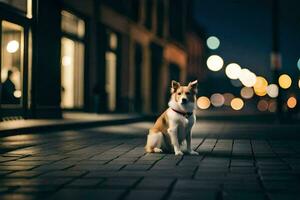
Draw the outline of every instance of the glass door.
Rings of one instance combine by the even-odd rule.
[[[12,116],[24,116],[27,106],[28,101],[27,97],[28,97],[27,91],[29,91],[27,87],[28,77],[27,79],[28,71],[27,69],[28,65],[28,53],[29,49],[28,42],[28,33],[29,31],[28,24],[11,20],[5,20],[0,18],[0,46],[1,44],[0,52],[1,56],[0,69],[0,78],[1,82],[0,91],[0,118]]]
[[[13,23],[6,21],[2,21],[1,25],[2,29],[1,34],[1,85],[2,85],[1,92],[1,107],[21,107],[22,103],[23,83],[23,62],[24,40],[24,31],[23,27]]]

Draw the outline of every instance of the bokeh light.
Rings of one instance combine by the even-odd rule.
[[[256,81],[253,87],[254,89],[255,94],[259,96],[265,96],[267,93],[267,88],[268,84],[267,80],[263,77],[262,76],[258,76],[257,78],[256,76]]]
[[[224,62],[222,58],[220,56],[216,55],[214,55],[210,56],[207,60],[207,67],[212,71],[217,71],[221,70],[221,69],[223,66]]]
[[[267,101],[265,100],[260,100],[257,105],[257,109],[260,111],[265,112],[263,111],[267,111],[269,106]]]
[[[268,107],[269,112],[273,112],[272,113],[276,112],[277,108],[277,104],[276,101],[272,100],[274,101],[270,101]]]
[[[8,42],[6,49],[9,53],[15,53],[19,48],[19,42],[15,40],[12,40]]]
[[[295,108],[297,104],[297,99],[294,97],[289,97],[289,99],[287,101],[287,106],[292,109],[293,108]]]
[[[292,81],[289,75],[285,74],[284,74],[280,76],[278,81],[281,88],[286,89],[287,89],[291,86],[292,82]]]
[[[230,93],[224,93],[223,95],[225,102],[224,100],[224,105],[229,106],[230,106],[231,102],[234,97],[234,95]]]
[[[242,88],[240,93],[243,98],[246,99],[251,99],[253,97],[254,93],[253,89],[250,87],[244,87]]]
[[[208,98],[204,96],[200,97],[197,99],[197,104],[199,108],[204,110],[209,108],[211,103],[210,102],[209,98]]]
[[[16,97],[17,98],[21,98],[22,94],[21,90],[15,90],[13,94],[15,98]]]
[[[269,86],[268,84],[266,91],[267,89],[267,93],[271,98],[275,98],[277,97],[279,93],[279,89],[277,85],[275,84],[270,84]]]
[[[233,80],[238,79],[241,71],[241,67],[237,64],[235,63],[232,63],[228,64],[225,70],[225,72],[228,78],[233,79]]]
[[[298,86],[300,89],[300,78],[298,81]]]
[[[240,110],[244,107],[244,103],[242,99],[240,98],[234,98],[233,100],[232,98],[231,105],[232,109],[236,110]]]
[[[256,81],[256,75],[254,73],[247,69],[242,69],[239,76],[239,80],[241,81],[244,86],[249,87],[253,87]]]
[[[300,57],[297,62],[297,66],[300,71]]]
[[[215,36],[210,36],[207,40],[206,42],[209,49],[214,50],[218,48],[220,44],[220,40]]]
[[[210,100],[212,105],[216,107],[220,107],[224,104],[225,100],[222,94],[218,93],[214,93],[216,94],[211,95]]]

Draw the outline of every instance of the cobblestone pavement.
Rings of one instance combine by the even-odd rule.
[[[145,122],[123,125],[82,130],[10,136],[0,138],[0,199],[18,200],[23,199],[82,199],[86,200],[99,199],[141,199],[145,200],[172,199],[231,200],[256,199],[277,200],[300,199],[299,192],[300,186],[300,130],[298,125],[288,126],[253,124],[244,124],[224,122],[207,122],[203,121],[196,125],[194,133],[193,146],[201,154],[197,156],[175,156],[171,154],[145,154],[143,147],[145,142],[147,130],[152,123]]]

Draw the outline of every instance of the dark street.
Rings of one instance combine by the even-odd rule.
[[[193,144],[193,148],[199,152],[200,156],[175,156],[171,154],[145,154],[144,147],[146,139],[147,130],[153,122],[142,122],[122,125],[88,129],[36,134],[23,134],[1,138],[1,157],[0,161],[1,177],[0,183],[1,199],[100,199],[149,199],[153,200],[160,199],[225,199],[254,199],[258,200],[263,199],[275,200],[280,199],[299,199],[300,167],[300,156],[299,125],[286,125],[247,123],[238,123],[219,121],[205,121],[201,120],[195,125]]]

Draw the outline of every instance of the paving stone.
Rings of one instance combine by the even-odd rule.
[[[42,174],[43,174],[43,172],[37,171],[16,171],[18,172],[11,173],[5,176],[8,178],[31,178],[39,176]]]
[[[149,200],[161,200],[163,198],[167,191],[165,190],[147,190],[137,189],[135,190],[131,190],[129,194],[125,198],[125,200],[134,200],[138,199]]]
[[[201,199],[210,200],[215,200],[217,197],[218,192],[217,191],[203,190],[185,191],[181,191],[173,190],[173,191],[169,197],[168,199],[171,200],[197,200]]]
[[[251,192],[231,191],[226,191],[222,193],[223,199],[224,200],[256,200],[265,200],[265,195],[261,192]]]
[[[99,184],[105,180],[104,178],[100,178],[96,179],[78,179],[72,182],[65,187],[90,187],[95,186]]]
[[[100,187],[107,188],[127,188],[132,186],[140,179],[138,178],[109,178],[103,182],[100,186]]]
[[[68,177],[77,177],[82,176],[88,172],[86,171],[70,170],[66,170],[62,171],[51,171],[40,176],[43,177],[63,177],[61,178]]]
[[[32,195],[24,194],[5,194],[1,195],[1,200],[32,200],[36,198]]]
[[[130,164],[132,165],[127,165],[121,170],[127,170],[140,171],[144,171],[148,170],[151,166],[152,165],[144,165],[134,164]]]
[[[48,199],[55,200],[68,199],[77,200],[81,200],[85,199],[92,200],[97,200],[101,199],[110,200],[115,200],[119,199],[122,194],[124,194],[125,190],[123,190],[117,189],[119,190],[113,189],[83,189],[85,190],[79,189],[62,189]]]
[[[165,189],[169,188],[172,182],[174,182],[175,179],[173,178],[156,178],[146,177],[135,187],[138,189],[159,189],[157,190]]]
[[[189,180],[183,180],[179,179],[175,184],[174,187],[174,191],[181,190],[192,190],[209,189],[219,189],[221,185],[221,181],[219,181],[215,180],[211,181]]]
[[[268,196],[270,200],[295,200],[300,199],[300,195],[297,191],[297,193],[283,193],[271,192],[273,193],[268,193]]]

